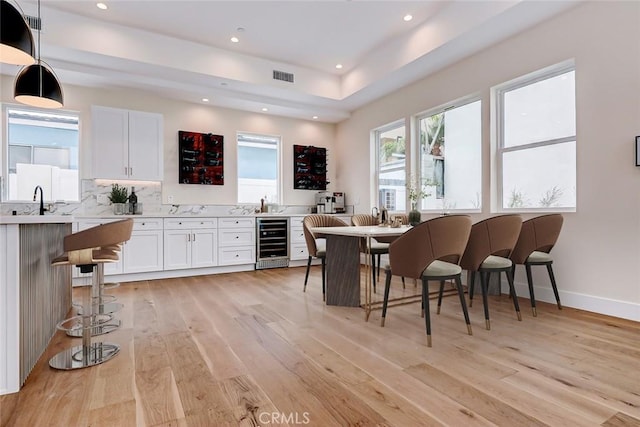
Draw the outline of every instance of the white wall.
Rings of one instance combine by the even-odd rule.
[[[483,213],[474,217],[474,221],[490,215],[491,176],[490,87],[536,70],[575,57],[577,104],[577,212],[565,214],[565,224],[554,253],[556,275],[564,305],[640,320],[640,168],[634,167],[634,137],[640,134],[640,2],[585,2],[557,17],[460,62],[354,112],[351,117],[338,125],[338,153],[341,158],[352,158],[368,150],[371,129],[474,93],[481,94],[483,107]],[[338,178],[344,191],[361,199],[356,212],[369,212],[371,205],[369,183],[362,178],[374,174],[367,162],[340,163]],[[534,281],[539,287],[536,297],[541,300],[553,301],[544,269],[534,269]],[[518,269],[519,294],[527,295],[524,275]]]
[[[160,113],[164,116],[164,166],[163,203],[167,203],[167,196],[172,195],[174,204],[209,204],[236,205],[237,191],[236,179],[237,166],[236,133],[240,131],[282,136],[283,205],[315,205],[314,190],[293,190],[293,145],[312,145],[328,148],[328,179],[331,183],[328,190],[333,191],[342,190],[336,183],[336,171],[338,160],[335,156],[335,125],[268,115],[263,113],[253,113],[165,99],[148,93],[122,89],[105,90],[64,84],[65,110],[76,111],[80,113],[81,155],[80,173],[82,178],[90,178],[91,158],[91,124],[90,105],[97,105]],[[224,164],[225,184],[221,186],[178,184],[178,130],[219,134],[224,136]],[[1,75],[0,98],[2,102],[16,104],[12,97],[14,77]],[[259,198],[255,203],[260,204]]]

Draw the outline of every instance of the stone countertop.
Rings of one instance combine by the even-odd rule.
[[[74,221],[74,217],[70,215],[2,215],[0,218],[0,225],[13,224],[44,224],[67,223],[71,223]]]
[[[165,214],[152,214],[130,215],[74,215],[73,218],[77,220],[88,219],[113,219],[138,218],[142,219],[147,218],[222,218],[247,217],[251,218],[272,217],[303,217],[310,214],[300,213],[267,213],[245,214],[246,215],[238,214],[169,214],[163,213]],[[328,214],[326,215],[343,216],[350,216],[353,214],[344,213],[340,214]]]

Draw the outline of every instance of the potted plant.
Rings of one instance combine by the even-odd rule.
[[[409,224],[413,226],[419,224],[421,221],[421,214],[417,207],[417,203],[423,199],[431,195],[427,190],[427,181],[423,179],[420,183],[421,185],[419,189],[416,185],[417,181],[414,176],[411,176],[410,180],[407,184],[407,195],[411,203],[411,209],[408,214]]]
[[[126,205],[128,198],[128,191],[126,187],[120,186],[116,183],[117,184],[112,184],[111,192],[108,197],[111,203],[113,204],[114,214],[121,215],[127,212]]]

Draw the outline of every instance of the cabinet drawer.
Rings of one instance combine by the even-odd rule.
[[[290,220],[290,225],[293,229],[293,227],[298,227],[302,228],[303,226],[304,216],[299,216],[295,217],[291,217]]]
[[[292,244],[295,243],[306,243],[304,235],[304,232],[302,227],[291,227],[290,230],[290,241]]]
[[[217,218],[200,218],[196,219],[192,218],[164,218],[164,229],[201,229],[205,228],[209,229],[213,228],[217,228]]]
[[[219,228],[255,228],[255,219],[252,217],[241,218],[239,217],[233,217],[229,218],[218,218],[218,222]]]
[[[142,218],[140,219],[134,219],[134,223],[133,228],[134,231],[143,230],[162,230],[163,226],[162,218]]]
[[[221,266],[225,265],[242,264],[246,264],[255,263],[255,251],[253,247],[228,247],[219,249],[219,253],[218,262]]]
[[[291,260],[305,260],[309,257],[308,250],[306,244],[291,244],[290,257]]]
[[[255,244],[255,232],[253,228],[250,229],[246,228],[240,228],[238,229],[222,229],[218,230],[219,246],[248,246],[253,247]]]

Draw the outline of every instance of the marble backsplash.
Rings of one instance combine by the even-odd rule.
[[[209,215],[213,216],[230,215],[253,215],[258,205],[170,205],[162,204],[162,190],[161,183],[142,183],[138,182],[135,186],[135,191],[138,198],[138,203],[142,205],[142,213],[149,215]],[[58,202],[50,204],[45,203],[45,208],[49,208],[49,213],[59,215],[92,216],[107,216],[113,214],[113,207],[110,203],[103,204],[97,202],[107,196],[111,191],[111,183],[92,180],[81,180],[81,202],[77,203],[69,202]],[[19,215],[37,215],[39,211],[39,202],[8,203],[0,203],[0,215],[11,215],[14,210]],[[312,206],[277,206],[272,213],[293,214],[307,214],[312,212]]]

